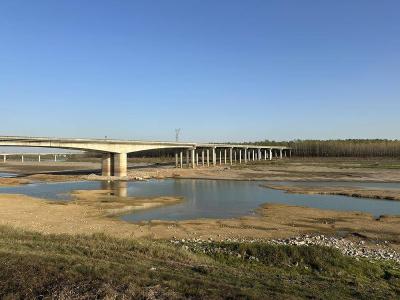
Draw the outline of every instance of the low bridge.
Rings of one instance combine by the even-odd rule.
[[[196,143],[172,142],[137,141],[127,140],[101,139],[83,139],[61,138],[35,137],[0,136],[0,146],[29,147],[39,147],[48,148],[69,149],[98,152],[102,153],[102,175],[123,177],[127,176],[127,154],[134,152],[163,149],[175,150],[176,167],[184,168],[184,152],[186,157],[185,164],[188,167],[207,166],[221,164],[247,163],[249,161],[262,160],[271,160],[275,157],[280,158],[291,156],[291,148],[280,146],[261,146],[237,144]]]

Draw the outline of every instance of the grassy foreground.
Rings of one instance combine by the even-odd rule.
[[[319,247],[276,246],[261,244],[234,244],[213,243],[207,245],[207,249],[223,249],[223,251],[206,251],[202,248],[184,249],[166,242],[142,240],[117,239],[102,235],[84,236],[54,235],[43,235],[36,233],[19,231],[8,227],[0,227],[0,299],[31,298],[74,299],[115,298],[157,299],[202,298],[206,299],[227,298],[263,299],[270,298],[341,298],[375,298],[388,299],[400,297],[400,273],[396,265],[380,262],[373,263],[342,256],[337,250]]]

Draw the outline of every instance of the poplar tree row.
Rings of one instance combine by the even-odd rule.
[[[304,157],[400,157],[400,140],[364,139],[350,139],[346,140],[297,140],[286,142],[265,141],[254,143],[252,144],[261,145],[277,145],[288,146],[292,148],[292,153],[297,156]]]

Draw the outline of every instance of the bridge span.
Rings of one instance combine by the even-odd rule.
[[[291,156],[291,149],[283,146],[261,146],[237,144],[198,143],[142,141],[105,139],[87,139],[65,138],[33,137],[9,136],[0,136],[0,146],[29,147],[35,147],[82,150],[98,152],[102,153],[102,176],[112,176],[123,177],[127,176],[127,154],[129,153],[150,150],[166,149],[175,150],[176,167],[182,168],[185,166],[195,168],[198,166],[207,166],[221,164],[247,163],[248,161],[263,160],[271,160],[275,157],[280,158]],[[186,157],[184,164],[184,152]]]

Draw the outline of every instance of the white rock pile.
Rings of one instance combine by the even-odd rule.
[[[336,237],[329,237],[322,235],[302,235],[302,236],[285,239],[262,240],[256,239],[249,240],[243,239],[226,239],[221,242],[224,243],[264,243],[274,245],[312,246],[310,245],[315,245],[334,248],[339,250],[342,254],[357,258],[355,259],[364,258],[370,260],[389,260],[400,264],[400,254],[388,246],[390,245],[386,240],[385,242],[373,245],[369,245],[363,240],[354,242],[344,238]],[[217,244],[213,245],[214,244],[212,239],[204,240],[196,238],[190,239],[177,239],[175,238],[169,242],[177,245],[181,245],[183,249],[210,254],[221,253],[240,257],[240,253],[235,253]],[[243,257],[252,260],[258,260],[256,257]]]
[[[360,258],[364,258],[372,260],[393,260],[400,264],[400,254],[388,246],[388,242],[386,241],[382,244],[376,244],[375,247],[367,246],[365,241],[363,240],[357,242],[353,242],[345,238],[329,237],[322,235],[316,235],[312,236],[308,235],[286,239],[270,240],[267,243],[278,245],[295,245],[299,246],[303,245],[307,246],[312,245],[316,245],[335,248],[342,252],[345,255]]]

